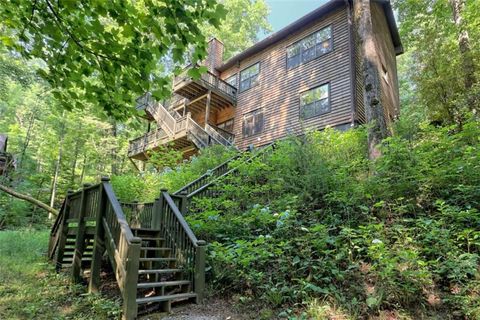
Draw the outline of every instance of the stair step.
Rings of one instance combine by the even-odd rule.
[[[176,258],[140,258],[139,260],[140,262],[157,261],[176,261]]]
[[[180,294],[169,295],[161,296],[155,296],[143,298],[137,298],[136,300],[137,304],[142,304],[154,302],[170,301],[187,299],[192,298],[198,296],[194,293],[182,293]]]
[[[165,238],[155,237],[141,237],[142,241],[163,241],[164,239]]]
[[[150,251],[169,251],[173,249],[166,247],[165,247],[141,247],[141,250]]]
[[[66,262],[73,262],[73,257],[69,258],[64,258],[63,260],[64,264]],[[92,261],[92,258],[90,257],[82,257],[82,262],[88,261]]]
[[[177,281],[172,281],[154,282],[138,283],[137,286],[137,288],[148,288],[161,287],[176,286],[189,284],[192,283],[188,280],[175,280]]]
[[[146,269],[144,270],[140,270],[139,269],[138,274],[150,274],[154,273],[159,274],[176,273],[181,272],[184,270],[182,269]]]

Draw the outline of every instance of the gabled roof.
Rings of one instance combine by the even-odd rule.
[[[352,0],[330,0],[326,3],[285,27],[253,45],[249,48],[231,58],[222,64],[217,70],[222,72],[233,66],[238,62],[247,58],[280,41],[292,33],[313,22],[341,7],[344,7],[347,1],[351,4]],[[385,14],[396,53],[398,55],[403,53],[403,48],[401,43],[392,8],[389,0],[371,0],[382,4]]]

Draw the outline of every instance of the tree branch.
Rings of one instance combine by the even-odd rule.
[[[38,200],[28,195],[23,194],[1,184],[0,185],[0,190],[16,198],[27,201],[33,204],[34,205],[39,207],[56,216],[58,215],[58,211],[57,210]]]

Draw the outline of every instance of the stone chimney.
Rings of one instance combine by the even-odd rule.
[[[209,71],[216,75],[218,75],[216,68],[222,65],[223,61],[224,45],[221,41],[215,38],[211,38],[208,43],[207,54],[208,54],[205,61],[205,65],[207,66]]]

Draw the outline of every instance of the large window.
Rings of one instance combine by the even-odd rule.
[[[240,92],[242,92],[252,87],[258,83],[258,76],[260,68],[260,64],[256,63],[240,72],[240,89],[239,87]]]
[[[304,63],[314,59],[326,53],[331,51],[333,47],[332,34],[332,27],[328,26],[306,37],[300,41],[288,47],[287,48],[287,70],[295,67],[302,63]]]
[[[243,136],[246,137],[252,136],[254,135],[262,132],[264,128],[264,122],[263,109],[259,109],[252,112],[245,114],[243,118]]]
[[[235,74],[231,76],[224,81],[235,87],[236,89],[237,87],[237,79],[236,74]]]
[[[331,110],[330,105],[330,84],[326,84],[321,86],[305,92],[300,95],[300,118],[306,119],[323,114],[327,113]]]

